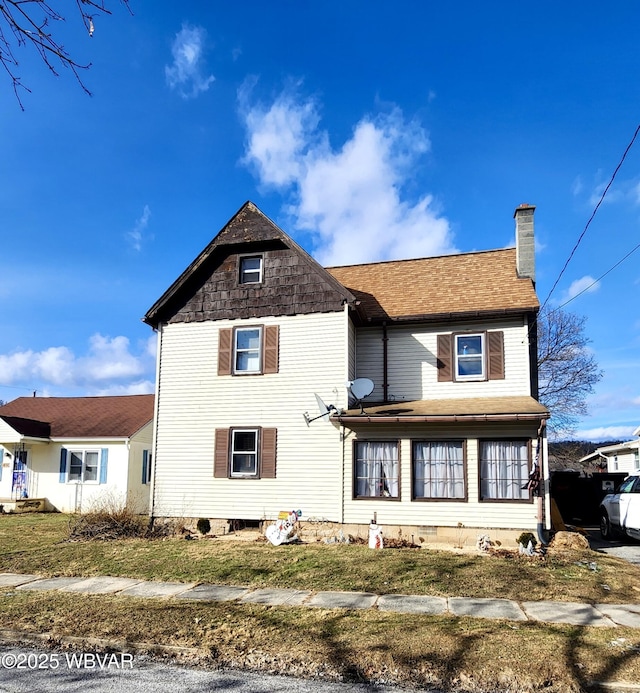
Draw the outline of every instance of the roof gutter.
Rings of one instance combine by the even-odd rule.
[[[346,424],[352,424],[415,423],[447,423],[470,422],[494,422],[517,421],[540,421],[550,418],[550,413],[535,413],[495,414],[469,414],[435,415],[390,416],[364,415],[344,415],[332,416],[331,420]]]

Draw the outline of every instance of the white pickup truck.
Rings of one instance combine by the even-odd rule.
[[[600,505],[600,530],[603,539],[611,540],[618,534],[623,534],[636,539],[640,539],[640,476],[634,475],[626,478],[614,493],[608,494],[602,501]]]

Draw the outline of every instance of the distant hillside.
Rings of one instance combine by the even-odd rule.
[[[609,441],[599,442],[568,440],[568,441],[549,442],[549,463],[551,471],[567,470],[580,471],[587,473],[591,473],[602,471],[602,467],[593,461],[589,464],[582,464],[578,461],[583,457],[590,454],[600,447],[617,444],[624,441]]]

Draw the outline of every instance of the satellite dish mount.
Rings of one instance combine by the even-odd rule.
[[[314,393],[316,400],[318,405],[319,415],[311,418],[307,412],[304,413],[303,416],[308,427],[311,422],[324,417],[329,416],[334,412],[338,413],[338,409],[332,404],[326,405],[317,393]]]
[[[362,400],[369,396],[374,391],[374,382],[368,378],[358,378],[357,380],[347,382],[347,386],[351,394],[360,406],[361,410],[360,414],[365,414]]]

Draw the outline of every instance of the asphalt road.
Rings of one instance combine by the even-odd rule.
[[[143,656],[123,654],[101,655],[78,652],[59,652],[21,648],[0,647],[0,693],[162,693],[178,690],[182,693],[210,693],[216,691],[232,693],[407,693],[408,689],[389,686],[377,686],[365,684],[352,684],[300,679],[241,671],[198,669],[154,662]],[[433,688],[431,693],[443,693]]]

